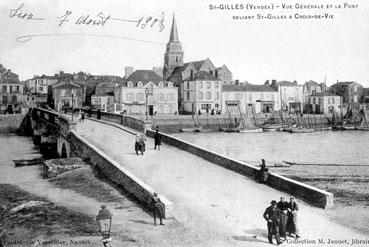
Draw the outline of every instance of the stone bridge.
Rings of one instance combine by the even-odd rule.
[[[196,232],[201,237],[209,239],[209,246],[224,246],[225,242],[232,246],[236,244],[235,240],[240,239],[251,242],[253,246],[267,246],[266,234],[266,224],[262,216],[264,210],[269,204],[272,199],[277,200],[282,195],[287,197],[294,195],[300,205],[300,212],[299,216],[300,230],[304,238],[311,239],[349,239],[353,238],[364,239],[363,235],[337,223],[328,218],[323,208],[329,208],[333,206],[333,194],[284,177],[277,174],[270,174],[270,180],[267,185],[255,183],[253,176],[254,172],[257,168],[252,166],[212,152],[203,148],[162,133],[164,142],[161,151],[153,150],[153,140],[148,138],[146,154],[137,156],[134,152],[133,147],[136,133],[145,130],[147,137],[152,136],[149,123],[135,119],[129,119],[117,114],[103,114],[100,120],[96,120],[95,116],[82,122],[73,122],[69,115],[63,115],[43,109],[36,108],[31,111],[32,125],[35,129],[35,141],[42,143],[54,143],[60,156],[67,157],[77,155],[86,158],[103,172],[109,179],[128,192],[146,207],[150,208],[150,199],[153,192],[157,191],[165,204],[167,216],[173,217],[182,223],[188,230]]]

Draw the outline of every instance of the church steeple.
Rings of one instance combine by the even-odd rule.
[[[175,16],[173,13],[172,25],[171,29],[169,42],[179,42],[177,28],[175,17]]]
[[[175,15],[173,14],[172,24],[169,41],[166,46],[166,51],[164,55],[164,63],[163,76],[165,80],[169,77],[175,68],[178,67],[183,66],[183,54],[182,45],[179,40],[176,22]]]

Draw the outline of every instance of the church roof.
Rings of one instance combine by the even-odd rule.
[[[173,15],[172,25],[171,29],[169,42],[176,42],[178,43],[179,41],[177,27],[174,13]]]

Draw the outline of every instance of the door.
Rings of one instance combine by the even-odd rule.
[[[149,105],[149,115],[151,115],[152,117],[153,113],[153,105]]]

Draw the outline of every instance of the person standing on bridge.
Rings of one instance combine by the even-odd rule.
[[[285,197],[281,195],[280,200],[277,204],[277,208],[281,211],[281,216],[279,232],[281,238],[285,238],[283,239],[286,240],[286,228],[288,217],[288,205],[289,205],[287,201],[285,201]]]
[[[268,239],[270,244],[273,244],[273,236],[274,234],[278,245],[282,244],[279,235],[280,218],[281,216],[280,210],[277,207],[277,202],[274,200],[271,201],[271,206],[267,207],[263,215],[264,219],[267,221],[268,235]]]
[[[157,146],[159,148],[156,150],[160,151],[161,141],[162,137],[160,133],[159,134],[159,129],[157,126],[156,131],[156,132],[154,136],[154,145],[155,145],[154,147],[155,151]]]
[[[291,196],[290,201],[288,204],[289,216],[287,224],[287,228],[290,233],[295,235],[295,238],[300,238],[299,232],[298,221],[298,217],[299,207],[297,203],[296,202],[294,197],[292,197]]]
[[[100,120],[101,118],[101,111],[99,108],[97,111],[97,119]]]
[[[157,225],[156,220],[157,217],[159,217],[160,223],[160,225],[164,225],[162,221],[162,220],[164,217],[164,204],[163,204],[158,196],[157,192],[153,193],[152,202],[153,211],[154,223],[155,227]]]

